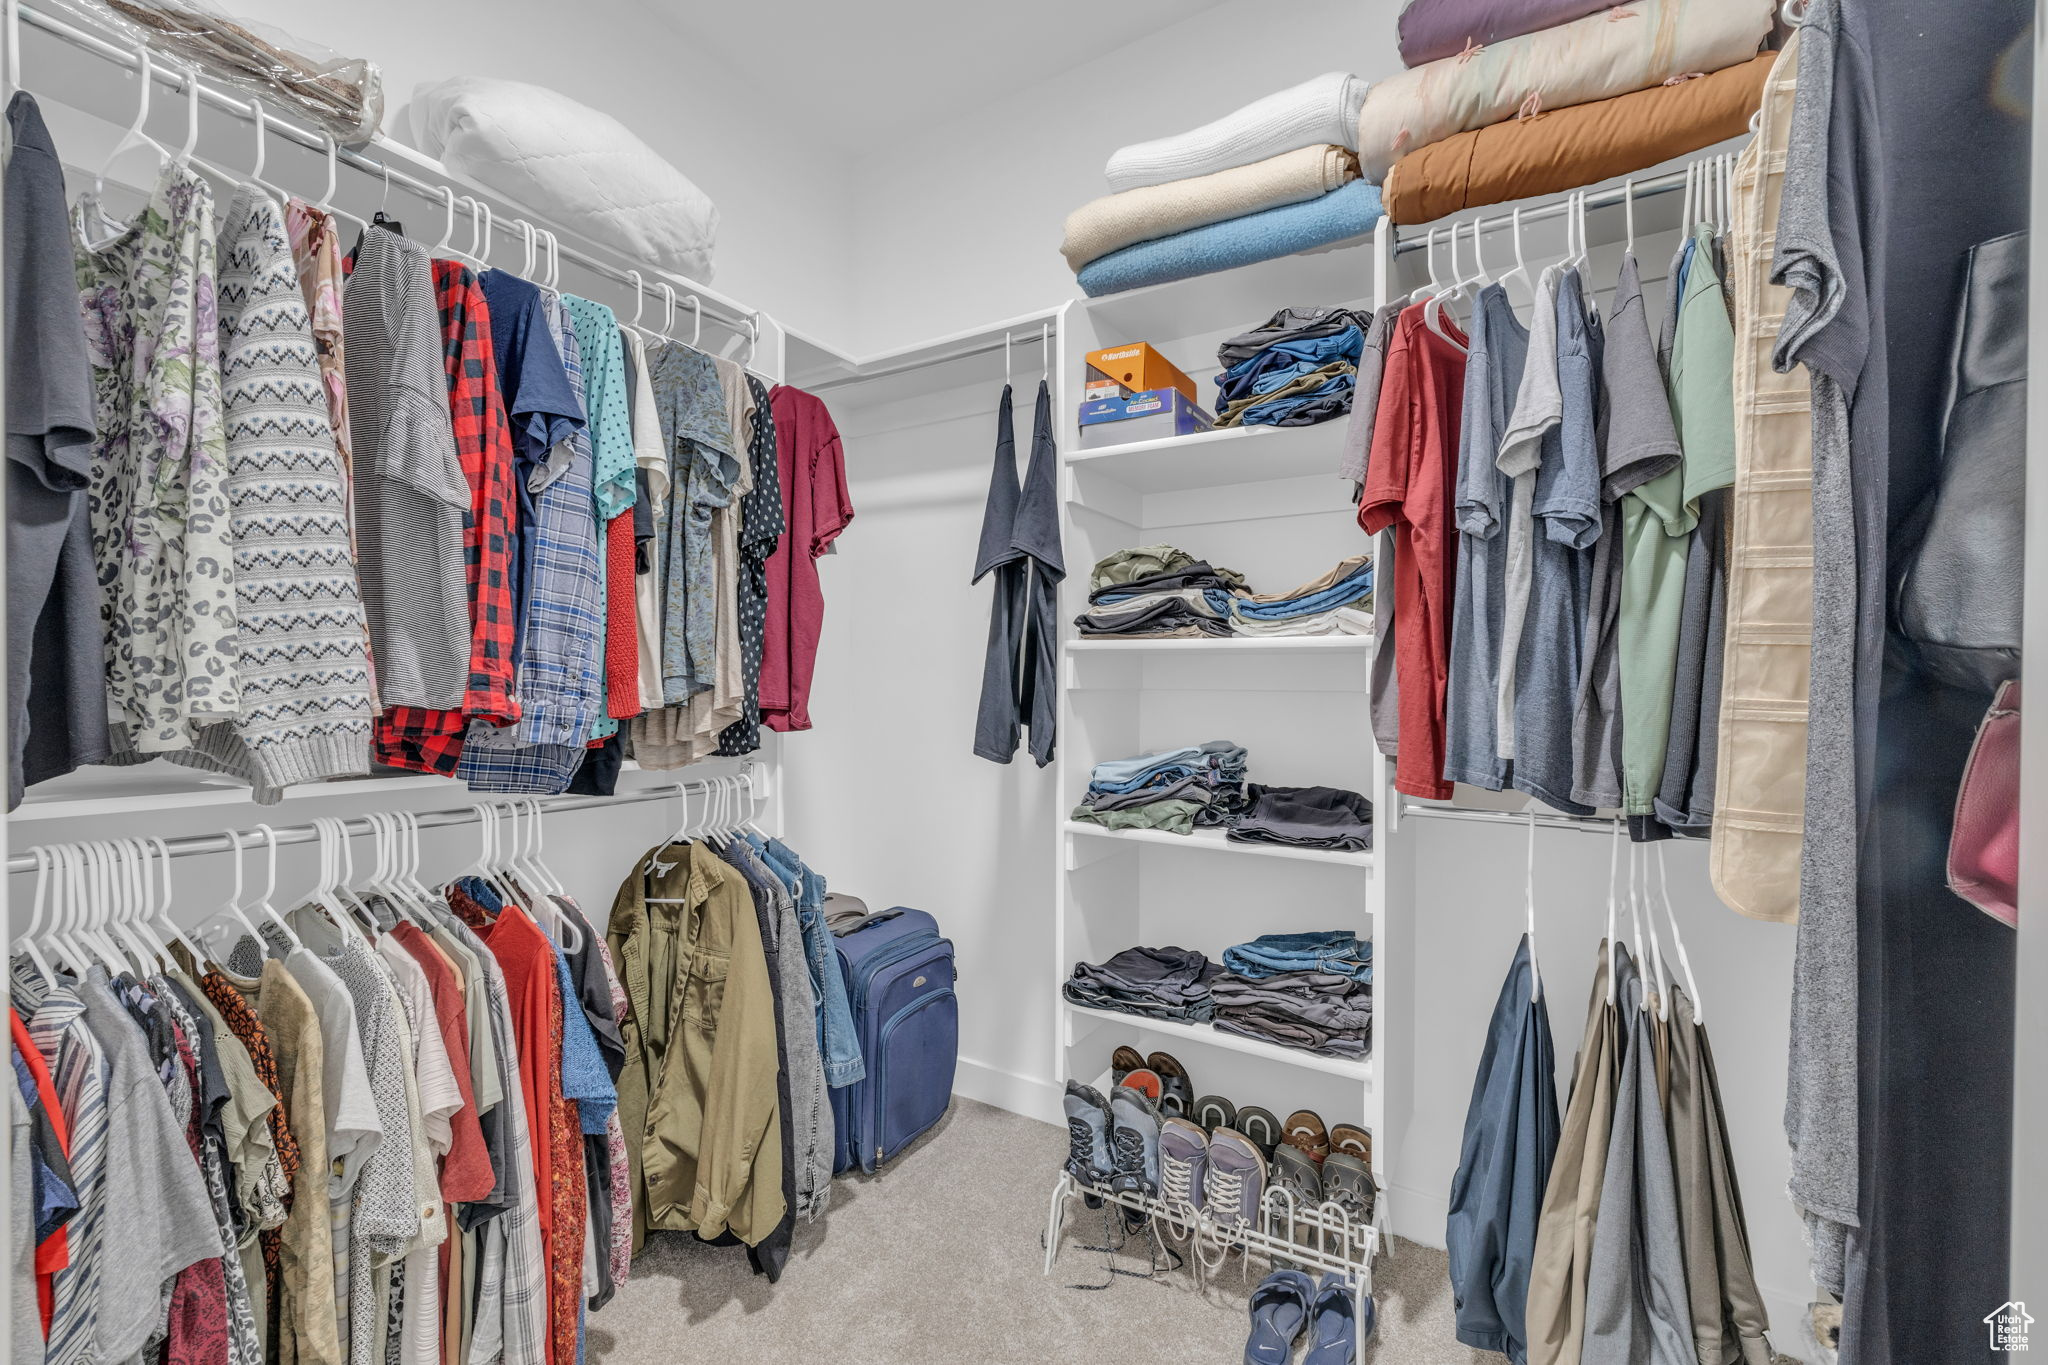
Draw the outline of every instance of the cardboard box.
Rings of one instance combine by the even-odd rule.
[[[1213,418],[1176,388],[1165,388],[1136,392],[1125,397],[1099,400],[1082,404],[1079,413],[1079,445],[1084,450],[1162,438],[1189,435],[1213,428]]]
[[[1192,404],[1199,403],[1199,393],[1193,381],[1147,343],[1133,344],[1088,352],[1084,358],[1090,380],[1098,376],[1116,381],[1133,393],[1163,389],[1176,389]]]

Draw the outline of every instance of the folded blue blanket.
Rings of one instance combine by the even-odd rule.
[[[1267,210],[1123,248],[1089,263],[1078,272],[1078,281],[1085,294],[1094,297],[1222,271],[1321,247],[1370,232],[1382,214],[1379,187],[1355,180],[1316,199]]]

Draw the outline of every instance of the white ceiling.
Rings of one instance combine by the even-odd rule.
[[[762,96],[816,129],[822,140],[859,152],[924,118],[939,117],[1010,95],[1156,30],[1212,8],[1225,0],[1034,0],[1023,6],[977,0],[646,0],[710,53],[761,85]]]

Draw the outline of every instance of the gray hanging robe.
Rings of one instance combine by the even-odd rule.
[[[1016,467],[1011,387],[1005,384],[998,406],[996,447],[972,583],[994,574],[990,621],[973,749],[977,756],[999,763],[1009,763],[1020,739],[1016,668],[1022,629],[1024,593],[1028,571],[1013,542],[1021,489]]]
[[[1052,762],[1056,736],[1057,589],[1064,576],[1057,494],[1057,465],[1049,385],[1042,380],[1036,399],[1031,457],[1020,485],[1016,471],[1011,389],[1005,385],[998,411],[997,442],[973,582],[994,572],[995,583],[974,746],[976,756],[1007,764],[1015,753],[1021,730],[1029,728],[1029,751],[1040,768]]]
[[[1589,1268],[1584,1343],[1579,1365],[1696,1365],[1671,1152],[1658,1087],[1658,1051],[1653,1011],[1642,1007],[1648,992],[1629,953],[1618,949],[1617,997],[1627,1035]]]
[[[1526,1300],[1542,1202],[1560,1131],[1554,1076],[1554,1051],[1546,1003],[1537,994],[1530,942],[1525,934],[1501,990],[1479,1064],[1465,1126],[1460,1163],[1451,1188],[1446,1237],[1455,1302],[1457,1338],[1466,1345],[1506,1354],[1513,1365],[1527,1361]]]

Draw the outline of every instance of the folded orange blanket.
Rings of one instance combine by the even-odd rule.
[[[1744,133],[1760,103],[1763,87],[1777,53],[1766,51],[1750,61],[1699,78],[1563,108],[1454,135],[1402,157],[1391,168],[1382,189],[1386,212],[1396,224],[1426,223],[1464,209],[1563,191],[1640,170]]]

